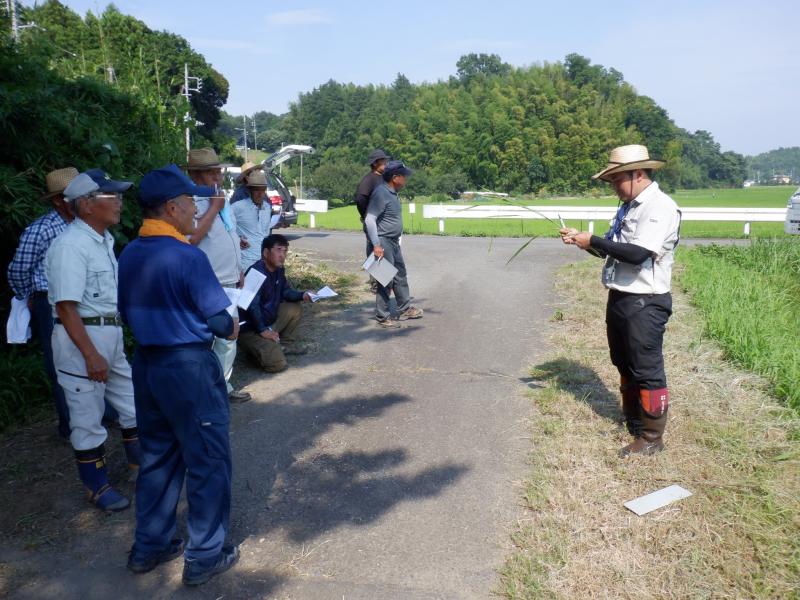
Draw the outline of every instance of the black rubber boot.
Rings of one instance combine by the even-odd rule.
[[[640,392],[638,384],[633,381],[628,381],[623,378],[620,388],[622,399],[622,409],[626,427],[630,435],[636,438],[641,435],[642,425],[640,398]]]

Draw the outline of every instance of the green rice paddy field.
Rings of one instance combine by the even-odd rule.
[[[679,191],[671,195],[681,207],[754,208],[783,208],[795,190],[795,186],[776,186],[739,189],[712,189]],[[445,235],[486,237],[505,237],[556,236],[556,228],[545,220],[446,219],[445,224]],[[698,222],[685,222],[682,226],[683,237],[730,238],[743,237],[743,222]],[[355,206],[345,206],[315,216],[317,228],[337,230],[360,230],[361,226]],[[595,198],[576,197],[527,200],[511,199],[516,204],[535,205],[594,206],[617,206],[616,197],[607,196]],[[421,205],[429,202],[428,198],[421,197],[415,199],[417,214],[409,214],[408,205],[404,205],[404,225],[407,233],[438,234],[438,219],[421,219]],[[752,223],[751,232],[752,237],[777,236],[783,235],[783,223]],[[298,226],[305,227],[309,226],[309,213],[299,213]],[[567,225],[583,229],[589,225],[585,222],[567,221]],[[474,204],[500,204],[498,200],[476,200]],[[595,232],[603,232],[605,223],[595,222]]]

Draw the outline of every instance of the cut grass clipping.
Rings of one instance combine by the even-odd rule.
[[[705,246],[681,250],[680,259],[687,267],[680,272],[679,281],[690,293],[693,302],[703,313],[708,334],[719,340],[728,358],[763,375],[773,383],[776,394],[794,408],[800,411],[800,238],[758,239],[746,246]]]
[[[800,575],[800,450],[798,414],[770,395],[768,382],[727,362],[717,344],[703,335],[702,316],[691,307],[685,294],[674,293],[674,313],[666,333],[665,356],[672,401],[665,437],[667,451],[655,456],[618,459],[617,450],[630,440],[621,422],[617,372],[609,362],[604,330],[605,293],[599,282],[600,261],[589,260],[561,271],[557,289],[570,290],[555,313],[552,340],[559,353],[532,368],[533,405],[531,475],[522,492],[528,510],[512,537],[517,549],[503,568],[498,591],[507,598],[727,598],[797,598]],[[624,502],[674,483],[693,492],[691,497],[639,518],[622,506]]]

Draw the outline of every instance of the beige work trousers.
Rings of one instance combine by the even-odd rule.
[[[279,306],[277,319],[272,326],[272,330],[278,332],[281,342],[279,343],[262,337],[258,333],[251,330],[240,333],[238,341],[249,357],[261,368],[267,372],[279,372],[285,370],[288,366],[281,344],[294,342],[293,336],[302,316],[302,308],[299,302],[282,302]]]

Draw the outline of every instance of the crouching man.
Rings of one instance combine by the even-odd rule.
[[[243,325],[239,340],[249,356],[266,372],[280,372],[288,367],[285,354],[301,354],[306,351],[296,340],[294,336],[302,316],[301,301],[310,302],[312,293],[299,291],[292,288],[286,277],[284,267],[289,245],[288,240],[281,234],[271,234],[262,242],[262,258],[254,263],[251,268],[263,273],[266,278],[242,319]]]
[[[50,246],[46,256],[48,296],[56,318],[52,336],[53,360],[58,382],[63,389],[69,413],[70,440],[75,452],[79,474],[93,504],[104,511],[119,511],[129,507],[131,502],[109,484],[104,457],[104,443],[108,434],[102,423],[106,400],[118,412],[127,459],[134,472],[139,468],[140,456],[131,372],[124,351],[122,324],[117,311],[117,262],[114,252],[114,239],[107,229],[120,221],[122,194],[132,183],[114,181],[97,168],[75,176],[63,192],[75,218]]]

